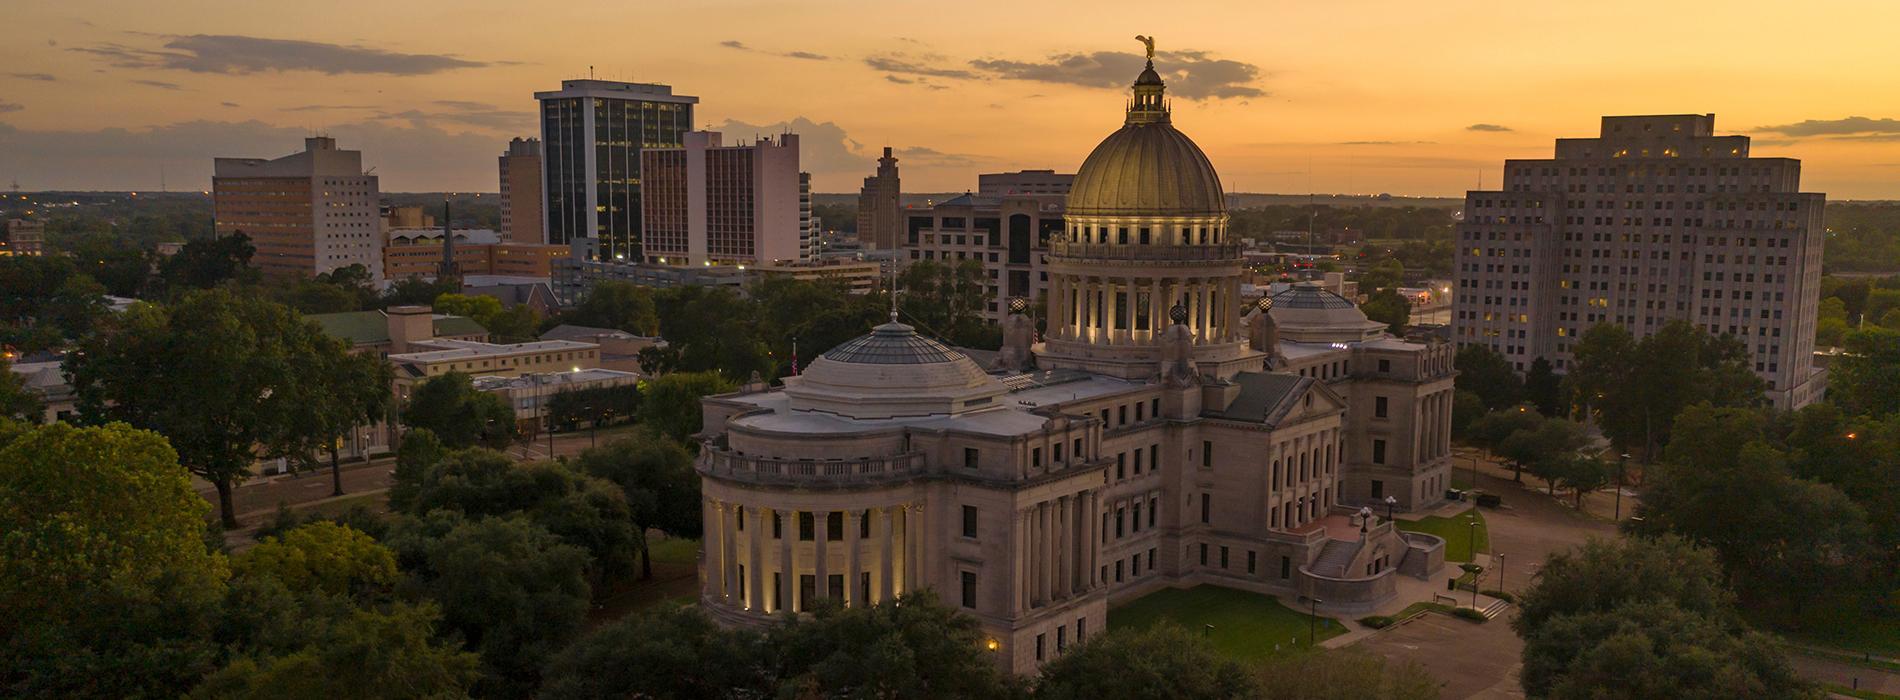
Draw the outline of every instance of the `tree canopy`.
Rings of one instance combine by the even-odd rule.
[[[1170,622],[1143,629],[1112,629],[1088,639],[1045,664],[1034,694],[1040,700],[1090,700],[1102,698],[1178,698],[1184,700],[1223,700],[1261,697],[1262,690],[1249,670],[1217,650],[1203,637],[1192,635]]]
[[[1566,378],[1576,399],[1597,413],[1602,431],[1620,450],[1641,449],[1644,461],[1653,460],[1669,440],[1671,421],[1686,407],[1705,401],[1717,406],[1753,406],[1762,402],[1766,384],[1748,367],[1748,355],[1742,343],[1731,336],[1711,336],[1693,324],[1680,320],[1667,323],[1654,333],[1638,341],[1623,327],[1605,322],[1586,331],[1575,348],[1575,360]]]
[[[470,376],[461,372],[450,372],[430,378],[417,386],[403,406],[401,415],[403,423],[411,429],[427,429],[443,444],[451,448],[464,448],[480,444],[497,449],[507,446],[512,440],[516,429],[515,411],[502,396],[475,389]]]

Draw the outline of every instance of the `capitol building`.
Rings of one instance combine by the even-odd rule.
[[[1001,667],[1025,674],[1106,626],[1108,607],[1162,588],[1212,584],[1273,594],[1292,607],[1345,615],[1370,609],[1395,597],[1399,577],[1430,578],[1444,566],[1441,538],[1395,530],[1386,513],[1433,508],[1449,487],[1454,349],[1443,343],[1418,344],[1391,337],[1349,300],[1306,282],[1250,305],[1241,300],[1242,247],[1228,235],[1227,206],[1218,174],[1198,146],[1171,124],[1171,108],[1151,58],[1126,105],[1126,122],[1091,153],[1074,177],[1062,234],[1048,242],[1047,328],[1039,343],[1022,300],[1012,300],[1002,349],[988,367],[895,319],[828,351],[780,389],[759,385],[704,400],[702,606],[727,624],[757,624],[828,597],[849,606],[869,605],[926,587],[979,622]]]

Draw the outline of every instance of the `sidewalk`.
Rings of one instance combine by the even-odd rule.
[[[1574,491],[1560,487],[1556,488],[1553,497],[1549,483],[1525,470],[1521,476],[1508,464],[1498,462],[1491,456],[1471,447],[1458,447],[1453,450],[1454,459],[1453,478],[1456,484],[1470,481],[1472,459],[1477,458],[1477,473],[1513,482],[1520,491],[1500,493],[1508,507],[1513,497],[1541,497],[1573,511],[1577,511]],[[1636,478],[1640,476],[1642,466],[1631,462],[1625,466],[1631,481],[1621,489],[1620,507],[1618,503],[1618,489],[1614,482],[1605,488],[1585,494],[1581,514],[1601,521],[1610,522],[1616,519],[1626,520],[1634,514],[1638,501]]]

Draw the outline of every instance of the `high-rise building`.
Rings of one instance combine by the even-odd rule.
[[[372,279],[382,280],[382,240],[378,177],[363,171],[361,151],[339,150],[333,137],[305,138],[305,151],[274,159],[248,158],[215,158],[214,163],[213,193],[216,236],[245,233],[257,248],[251,263],[269,275],[310,276],[359,263],[371,272]]]
[[[1554,159],[1506,160],[1502,190],[1468,192],[1458,235],[1453,337],[1460,345],[1479,344],[1495,349],[1521,371],[1543,356],[1561,373],[1572,365],[1578,337],[1596,323],[1616,323],[1642,338],[1674,320],[1686,320],[1711,334],[1735,336],[1748,347],[1751,368],[1769,384],[1769,398],[1781,409],[1804,406],[1822,394],[1824,377],[1811,360],[1822,266],[1824,194],[1800,192],[1800,160],[1751,157],[1748,136],[1715,136],[1713,114],[1603,117],[1600,137],[1558,139]]]
[[[980,263],[985,270],[987,301],[984,317],[1000,323],[1008,314],[1007,299],[1020,296],[1033,302],[1044,297],[1049,285],[1048,241],[1063,231],[1065,197],[1059,194],[963,195],[925,207],[904,209],[905,226],[899,259],[900,266],[930,260],[954,267],[969,259]]]
[[[1066,196],[1070,191],[1076,175],[1070,174],[1059,174],[1052,170],[1025,170],[1015,172],[979,174],[978,194],[992,196],[1021,195],[1049,195]]]
[[[507,151],[499,156],[500,194],[501,201],[500,214],[501,234],[507,242],[519,244],[539,244],[545,241],[542,188],[540,140],[532,138],[513,138]]]
[[[796,133],[760,139],[750,144],[723,145],[720,132],[698,131],[685,134],[681,148],[646,148],[642,154],[644,257],[633,261],[658,264],[698,266],[802,261],[809,242],[808,180],[799,171],[799,141]]]
[[[1160,77],[1151,66],[1138,78],[1126,123],[1098,146],[1076,174],[1065,221],[1047,245],[1052,289],[1042,345],[1024,305],[1013,304],[995,360],[983,363],[896,319],[819,354],[779,388],[755,381],[736,393],[705,397],[698,462],[704,523],[700,603],[717,621],[748,626],[829,604],[864,607],[927,588],[973,617],[995,664],[1025,675],[1107,629],[1109,607],[1161,588],[1218,585],[1278,595],[1296,609],[1359,616],[1440,575],[1446,540],[1396,529],[1391,510],[1436,511],[1449,484],[1453,348],[1444,342],[1410,343],[1390,336],[1348,300],[1307,282],[1287,288],[1257,307],[1238,302],[1244,259],[1228,234],[1225,198],[1213,165],[1189,138],[1171,126]]]
[[[902,224],[901,211],[901,186],[897,161],[890,147],[885,147],[874,176],[866,177],[860,192],[857,234],[862,247],[871,250],[895,250],[898,246],[898,235]]]
[[[696,97],[673,94],[671,86],[588,79],[563,81],[561,90],[534,93],[541,106],[545,232],[547,243],[573,245],[579,257],[604,260],[637,260],[642,258],[640,230],[642,194],[641,152],[648,147],[677,147],[691,127]]]

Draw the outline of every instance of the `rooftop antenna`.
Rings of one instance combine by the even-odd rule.
[[[589,78],[590,80],[594,79],[594,66],[590,64],[589,69]]]

